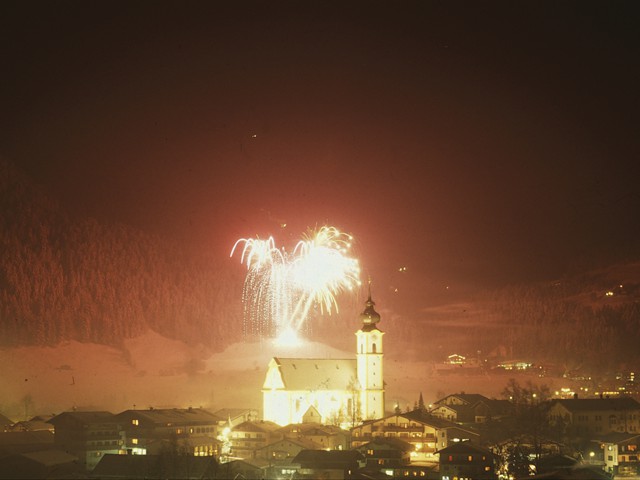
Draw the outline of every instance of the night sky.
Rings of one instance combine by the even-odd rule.
[[[308,227],[330,223],[355,235],[363,269],[378,289],[405,288],[424,298],[457,287],[464,289],[554,278],[581,267],[638,258],[640,226],[640,38],[637,2],[199,2],[20,2],[0,4],[0,154],[22,168],[75,215],[124,222],[147,231],[178,237],[184,244],[226,258],[236,238],[274,235],[279,243],[291,248]],[[406,265],[406,278],[397,270]]]

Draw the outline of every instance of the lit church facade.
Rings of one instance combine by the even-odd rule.
[[[352,426],[364,420],[379,418],[384,416],[383,344],[383,332],[377,327],[381,316],[374,310],[374,303],[369,296],[365,309],[360,316],[362,325],[356,333],[357,341],[357,349],[355,359],[271,358],[263,387],[263,418],[283,426],[294,423],[314,422]]]

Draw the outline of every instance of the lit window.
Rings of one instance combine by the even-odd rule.
[[[132,444],[137,445],[138,443],[138,439],[136,438],[132,438],[131,440]]]
[[[468,457],[468,461],[470,462],[473,461],[473,458],[470,454]]]
[[[135,426],[139,425],[139,420],[137,419],[132,419],[132,421],[131,421],[133,425],[137,425]]]

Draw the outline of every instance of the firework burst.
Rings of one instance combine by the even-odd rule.
[[[245,306],[245,321],[249,332],[253,334],[274,336],[285,339],[294,337],[303,327],[312,307],[318,306],[323,314],[338,310],[336,295],[360,285],[360,270],[358,260],[349,256],[353,238],[333,227],[324,226],[318,230],[310,233],[300,240],[291,253],[277,247],[272,237],[266,240],[256,239],[238,239],[231,252],[231,256],[242,247],[240,260],[248,269],[243,292],[243,302]]]

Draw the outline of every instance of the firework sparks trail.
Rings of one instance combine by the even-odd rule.
[[[360,285],[360,270],[358,260],[349,256],[352,237],[333,227],[325,226],[299,241],[292,253],[287,253],[284,248],[278,249],[272,236],[268,240],[254,239],[238,239],[231,252],[232,257],[240,245],[243,246],[240,260],[248,269],[243,292],[243,300],[245,304],[245,315],[250,323],[260,322],[262,326],[266,325],[274,328],[276,336],[296,334],[302,328],[312,307],[317,304],[322,312],[331,314],[333,310],[338,311],[337,294]]]

